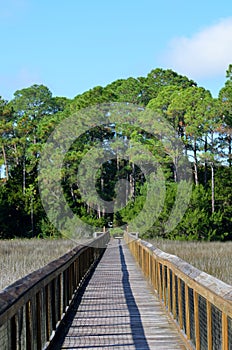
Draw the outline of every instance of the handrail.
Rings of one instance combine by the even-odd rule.
[[[22,278],[0,292],[0,344],[2,350],[12,350],[21,349],[30,350],[46,349],[54,335],[57,328],[64,316],[72,301],[82,284],[91,267],[99,258],[103,252],[110,238],[109,231],[101,235],[96,239],[88,243],[88,246],[80,245],[58,259],[53,261],[44,267]]]
[[[232,286],[225,283],[199,270],[176,256],[162,252],[151,244],[135,237],[129,233],[125,233],[124,237],[132,253],[150,282],[157,293],[159,298],[165,306],[168,312],[176,322],[182,334],[183,332],[190,348],[198,350],[207,349],[209,350],[216,349],[228,350],[231,349],[232,339]]]

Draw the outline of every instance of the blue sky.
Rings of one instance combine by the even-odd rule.
[[[211,91],[213,95],[217,97],[218,92],[225,82],[225,73],[228,66],[232,61],[232,2],[228,0],[215,2],[198,0],[188,2],[181,0],[172,1],[136,0],[119,0],[115,1],[97,0],[87,0],[83,1],[75,0],[0,0],[0,21],[1,43],[0,66],[0,97],[10,100],[16,90],[36,84],[44,84],[51,90],[54,96],[65,96],[71,98],[95,86],[100,85],[104,86],[117,79],[121,78],[145,76],[154,68],[170,68],[196,81],[199,86],[203,86]]]

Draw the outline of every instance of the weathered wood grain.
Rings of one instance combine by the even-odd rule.
[[[151,288],[146,281],[142,273],[138,268],[126,245],[122,245],[119,240],[112,239],[101,260],[93,274],[87,286],[81,299],[70,314],[65,326],[57,337],[52,349],[139,349],[137,350],[150,349],[163,350],[186,349],[186,345],[183,339],[178,332],[173,322],[168,318],[166,313]]]

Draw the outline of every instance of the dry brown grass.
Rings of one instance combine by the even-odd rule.
[[[231,261],[232,253],[232,242],[195,242],[173,241],[157,239],[152,239],[154,240],[149,240],[153,245],[165,252],[176,255],[194,266],[199,269],[219,279],[228,284],[232,285],[232,265]]]
[[[61,256],[76,246],[78,244],[70,240],[61,239],[59,240],[19,239],[13,240],[0,240],[0,290],[6,287],[24,276],[45,265],[49,262]],[[232,267],[231,263],[232,249],[232,242],[220,243],[222,242],[193,242],[171,241],[158,239],[148,240],[155,246],[168,253],[176,255],[198,268],[214,276],[227,283],[232,285]]]
[[[58,258],[75,247],[78,244],[70,240],[59,239],[55,240],[29,239],[16,239],[14,240],[0,240],[0,290],[6,287],[21,278],[39,268],[44,266],[51,261]]]

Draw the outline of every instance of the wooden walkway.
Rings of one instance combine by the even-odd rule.
[[[149,349],[162,350],[186,349],[183,339],[172,322],[167,316],[158,299],[154,294],[137,266],[126,245],[116,239],[112,239],[109,244],[107,249],[85,288],[82,295],[72,308],[66,320],[63,328],[54,339],[55,341],[51,349],[129,349],[145,350]]]

